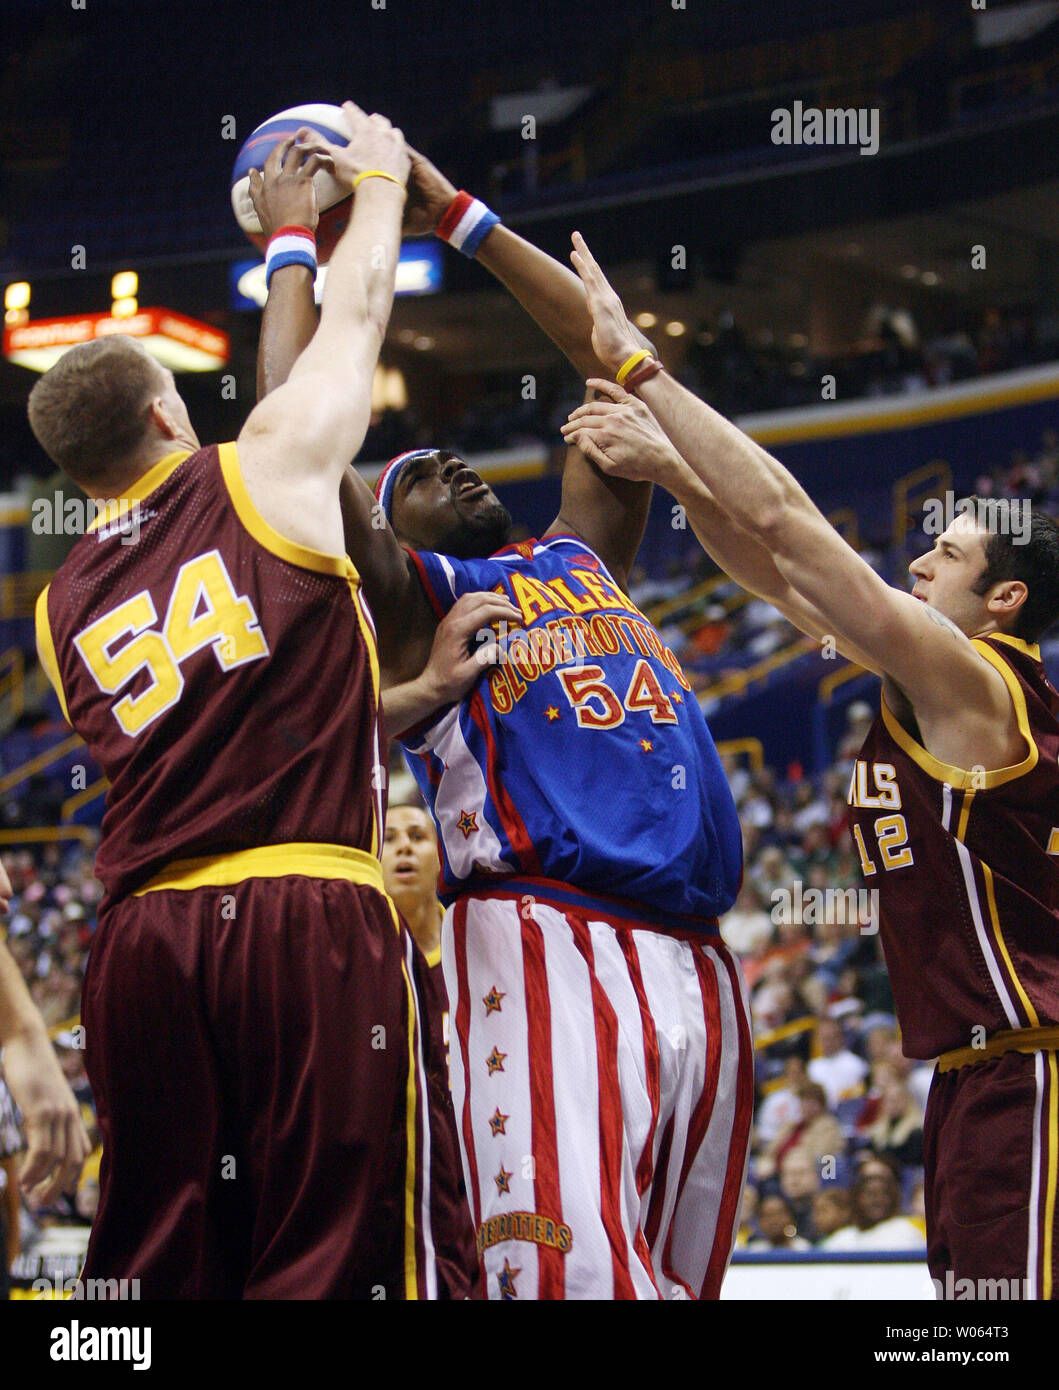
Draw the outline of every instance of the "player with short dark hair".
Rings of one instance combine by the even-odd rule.
[[[738,582],[772,602],[808,635],[831,638],[844,654],[882,677],[882,708],[855,760],[848,797],[854,838],[866,882],[878,892],[882,941],[907,1056],[939,1061],[928,1099],[924,1128],[928,1259],[939,1288],[957,1279],[1015,1280],[1013,1297],[1055,1298],[1059,1114],[1059,696],[1045,676],[1037,640],[1059,617],[1059,535],[1052,519],[1036,511],[1025,528],[1017,500],[994,511],[991,530],[975,508],[965,509],[911,566],[912,594],[891,587],[836,533],[786,468],[650,361],[630,394],[609,382],[592,382],[606,398],[574,411],[564,431],[608,474],[659,480],[683,504],[698,535]],[[601,353],[614,374],[635,351],[620,301],[581,239],[575,236],[574,263],[586,285]]]
[[[202,448],[171,377],[131,343],[116,340],[73,349],[34,387],[29,414],[40,443],[95,496],[137,508],[137,543],[120,545],[111,507],[79,541],[37,604],[38,649],[64,710],[110,781],[96,870],[105,890],[82,993],[87,1067],[103,1136],[101,1194],[83,1277],[138,1280],[144,1297],[428,1298],[439,1291],[432,1246],[423,1044],[413,988],[414,947],[385,892],[378,856],[383,806],[377,648],[358,573],[345,552],[339,497],[342,473],[368,427],[371,382],[392,302],[408,163],[403,137],[385,119],[345,106],[351,139],[331,160],[347,187],[360,175],[349,225],[334,254],[318,337],[293,366],[288,383],[251,412],[236,442]],[[318,156],[290,138],[271,159],[310,191]]]

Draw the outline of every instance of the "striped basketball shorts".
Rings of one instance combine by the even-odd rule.
[[[566,886],[521,879],[499,891],[467,893],[445,913],[442,936],[443,964],[454,1030],[450,1057],[453,1099],[485,1293],[496,1300],[717,1298],[731,1252],[745,1176],[753,1096],[752,1045],[746,996],[738,964],[716,933],[673,931],[632,920]]]

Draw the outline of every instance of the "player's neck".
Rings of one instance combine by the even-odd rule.
[[[428,956],[438,949],[440,942],[441,915],[437,899],[432,896],[428,898],[418,897],[409,902],[395,898],[395,902],[406,921],[420,950]]]
[[[159,438],[147,446],[126,464],[118,467],[103,480],[98,481],[91,486],[81,484],[89,498],[105,500],[124,496],[135,489],[140,480],[165,458],[175,453],[192,452],[199,447],[197,443],[182,436]]]

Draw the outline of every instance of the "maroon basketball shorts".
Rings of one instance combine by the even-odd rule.
[[[929,1094],[925,1123],[926,1208],[929,1267],[941,1298],[969,1298],[1048,1299],[1055,1297],[1056,1261],[1056,1186],[1059,1157],[1057,1066],[1055,1051],[1011,1052],[936,1074]]]
[[[83,998],[87,1069],[104,1134],[100,1202],[82,1277],[139,1279],[142,1298],[328,1298],[399,1299],[442,1296],[433,1249],[430,1123],[424,1124],[427,1058],[417,1013],[412,942],[384,892],[378,862],[355,850],[328,846],[282,846],[171,866],[140,894],[120,901],[103,914],[90,953]]]

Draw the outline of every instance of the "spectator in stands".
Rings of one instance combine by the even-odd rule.
[[[812,1210],[813,1198],[820,1188],[821,1183],[819,1166],[812,1156],[803,1150],[795,1148],[785,1155],[779,1165],[778,1190],[787,1201],[799,1231],[809,1239],[813,1239]]]
[[[873,1149],[879,1155],[891,1157],[906,1166],[920,1166],[923,1161],[923,1114],[907,1085],[895,1075],[883,1083],[879,1116],[868,1132]]]
[[[830,1250],[885,1251],[923,1248],[923,1234],[912,1221],[900,1214],[900,1187],[897,1178],[888,1164],[862,1169],[852,1187],[853,1221],[822,1242],[822,1248]]]
[[[875,712],[867,701],[859,700],[851,703],[846,714],[846,727],[840,742],[838,752],[838,762],[843,765],[851,764],[863,745],[875,717]]]
[[[768,913],[762,909],[756,890],[752,884],[744,882],[734,906],[724,917],[721,924],[722,937],[726,944],[741,957],[758,956],[771,942],[774,931],[773,923]]]
[[[747,1248],[751,1251],[789,1250],[802,1251],[810,1249],[810,1242],[800,1235],[790,1207],[782,1195],[775,1194],[766,1196],[761,1200],[757,1222],[760,1236],[749,1241]]]
[[[821,1054],[811,1060],[808,1067],[809,1079],[823,1087],[829,1105],[833,1110],[841,1101],[855,1097],[863,1092],[865,1079],[868,1074],[867,1063],[847,1048],[842,1023],[836,1018],[823,1018],[816,1033]]]
[[[747,1182],[744,1186],[741,1200],[740,1217],[735,1243],[737,1248],[746,1248],[751,1240],[755,1238],[757,1231],[757,1224],[756,1220],[759,1203],[758,1189],[751,1183]]]
[[[812,1219],[817,1244],[821,1243],[837,1231],[850,1224],[853,1218],[853,1207],[850,1193],[840,1187],[829,1185],[815,1194],[812,1203]]]
[[[755,1116],[756,1134],[758,1141],[766,1146],[772,1144],[780,1134],[790,1129],[801,1117],[802,1111],[799,1091],[807,1080],[806,1063],[800,1055],[793,1055],[784,1060],[782,1084],[769,1091],[757,1108]]]
[[[9,1289],[9,1271],[20,1250],[20,1222],[21,1206],[19,1192],[17,1156],[24,1147],[11,1094],[2,1078],[0,1078],[0,1301],[7,1300]]]
[[[822,1087],[812,1082],[805,1082],[798,1088],[799,1113],[796,1119],[785,1127],[765,1149],[758,1159],[757,1172],[759,1176],[769,1177],[789,1154],[796,1151],[803,1153],[815,1162],[844,1154],[847,1142],[841,1127],[835,1117],[828,1112],[825,1092]]]

